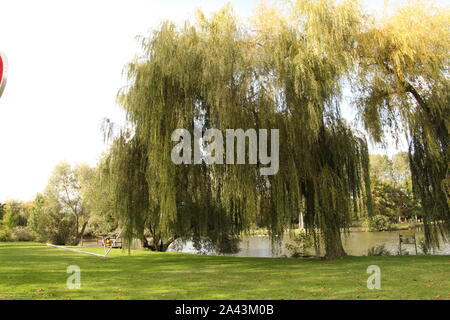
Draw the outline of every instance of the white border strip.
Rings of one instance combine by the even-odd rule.
[[[48,243],[45,245],[61,249],[63,249],[79,253],[82,253],[91,255],[99,257],[106,258],[106,255],[95,254],[95,253],[83,251],[74,249],[68,248],[61,246],[54,245],[52,244],[48,244]]]

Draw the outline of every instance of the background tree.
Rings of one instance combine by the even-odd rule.
[[[2,220],[4,215],[5,209],[6,204],[4,203],[0,203],[0,220]]]
[[[90,174],[83,181],[81,190],[83,201],[89,214],[89,223],[86,229],[86,233],[98,235],[106,235],[117,231],[118,227],[118,220],[114,211],[114,198],[112,193],[112,189],[105,179],[102,178],[101,170],[98,168],[90,169]]]
[[[370,168],[372,191],[374,206],[374,211],[375,215],[384,215],[389,217],[392,223],[401,218],[415,218],[422,215],[421,208],[419,203],[412,192],[411,177],[409,166],[409,162],[407,153],[400,153],[393,156],[391,161],[387,155],[370,155]]]
[[[37,240],[41,240],[45,241],[46,240],[44,236],[43,227],[46,225],[43,223],[41,223],[41,218],[44,214],[44,212],[45,200],[43,194],[37,193],[32,203],[33,204],[30,211],[30,216],[28,224],[30,227],[32,231],[36,236]]]
[[[19,201],[10,200],[5,203],[4,210],[4,214],[3,221],[5,225],[11,229],[18,226],[26,226],[28,221],[30,205],[26,203]]]
[[[0,219],[0,241],[30,241],[34,240],[32,233],[28,225],[30,218],[31,211],[32,207],[32,202],[26,202],[13,200],[9,200],[2,204],[0,206],[3,212],[3,219]]]
[[[39,241],[48,242],[59,245],[65,245],[69,243],[73,243],[74,235],[74,216],[65,213],[60,203],[53,198],[38,194],[35,199],[30,219],[30,226],[32,230],[36,235]]]
[[[83,198],[83,194],[88,194],[95,177],[93,169],[84,164],[73,167],[69,164],[64,162],[55,167],[43,195],[38,195],[35,200],[32,212],[32,227],[42,240],[50,240],[58,244],[63,244],[70,243],[76,245],[79,243],[85,231],[89,221],[88,202]]]
[[[381,181],[388,181],[393,182],[393,174],[394,176],[392,162],[387,155],[370,155],[370,174],[372,180],[378,179]]]
[[[389,217],[392,223],[399,220],[399,218],[409,218],[407,219],[415,218],[422,215],[421,208],[411,195],[408,194],[390,182],[385,182],[378,180],[372,180],[373,190],[372,188],[374,207],[374,213],[377,215],[384,215]]]
[[[409,164],[409,156],[407,152],[402,152],[394,155],[392,159],[392,178],[395,184],[399,187],[404,191],[412,195],[412,183],[411,172]]]

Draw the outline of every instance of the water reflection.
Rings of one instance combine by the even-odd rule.
[[[368,249],[374,246],[383,245],[395,256],[399,250],[399,233],[405,234],[405,231],[390,231],[388,232],[351,232],[343,239],[344,248],[349,255],[356,256],[362,256],[367,255]],[[239,253],[232,256],[253,257],[276,257],[289,256],[289,251],[285,248],[285,244],[290,240],[288,236],[284,238],[280,245],[273,248],[271,239],[266,236],[247,236],[241,241]],[[169,248],[169,251],[175,251],[189,253],[197,253],[192,244],[193,243],[189,241],[183,244],[178,244]],[[432,253],[438,255],[450,255],[450,243],[442,243],[440,249]],[[415,250],[414,245],[402,245],[402,249],[410,254],[415,254]],[[417,243],[423,238],[423,232],[416,232]],[[202,252],[206,254],[216,254],[213,252]],[[418,244],[418,254],[422,253]]]

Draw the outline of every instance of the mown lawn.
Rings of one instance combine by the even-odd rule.
[[[108,258],[101,258],[49,247],[41,244],[29,243],[0,243],[0,299],[278,299],[450,299],[450,256],[358,257],[349,257],[337,261],[200,256],[174,253],[152,253],[144,251],[132,251],[131,256],[120,250],[113,250]],[[366,270],[369,265],[379,265],[382,274],[381,290],[368,290],[366,284],[368,276]],[[66,281],[70,275],[66,273],[67,267],[75,264],[81,268],[81,289],[67,290]],[[103,253],[103,249],[89,249],[94,252]]]

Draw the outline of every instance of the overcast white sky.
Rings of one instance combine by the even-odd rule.
[[[0,50],[7,54],[9,61],[8,83],[3,96],[0,100],[0,201],[11,199],[31,200],[37,192],[43,191],[54,165],[64,160],[74,163],[84,162],[95,165],[100,154],[105,148],[100,127],[102,119],[107,117],[120,123],[124,116],[115,102],[116,93],[125,82],[121,74],[123,68],[139,49],[134,36],[147,34],[149,29],[156,27],[164,19],[179,21],[189,18],[197,7],[210,12],[221,7],[228,1],[216,0],[165,1],[155,0],[58,0],[0,0]],[[239,15],[248,16],[259,0],[241,0],[232,2]],[[369,8],[379,8],[382,0],[365,0]]]

